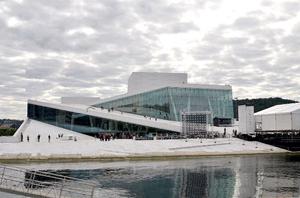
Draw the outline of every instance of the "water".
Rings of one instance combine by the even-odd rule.
[[[217,197],[215,198],[240,197],[244,198],[251,197],[300,197],[300,155],[255,155],[257,156],[229,157],[209,157],[194,159],[159,161],[137,161],[115,162],[92,162],[80,163],[18,164],[17,166],[42,170],[56,170],[58,173],[87,180],[96,182],[100,184],[103,197],[107,197],[158,198],[182,198]],[[0,193],[0,197],[17,197],[5,195]]]

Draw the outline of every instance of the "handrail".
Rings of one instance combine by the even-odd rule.
[[[97,183],[83,180],[84,179],[75,178],[67,176],[65,176],[57,174],[51,172],[47,172],[42,170],[32,170],[20,167],[11,166],[0,164],[0,168],[6,167],[7,168],[16,170],[21,171],[26,173],[27,172],[36,172],[37,174],[43,176],[41,175],[45,174],[51,178],[56,179],[60,179],[64,178],[65,179],[69,179],[73,181],[83,182],[84,184],[97,185]]]
[[[4,190],[6,189],[17,193],[26,195],[30,194],[51,198],[55,198],[70,197],[74,198],[83,196],[93,198],[95,190],[100,186],[94,182],[86,182],[85,180],[57,174],[45,171],[31,170],[23,168],[11,167],[1,164],[0,165],[0,189]],[[43,179],[47,180],[51,181],[43,181]]]
[[[38,181],[35,180],[33,184],[34,186],[43,187],[49,187],[50,185],[55,186],[55,185],[60,183],[56,182],[52,182]],[[77,191],[76,190],[87,192],[88,192],[90,191],[84,188],[83,189],[81,188],[76,188],[69,185],[68,186],[66,182],[65,183],[65,189],[73,190]],[[12,178],[18,179],[22,179],[24,178],[17,177],[13,175],[6,175],[9,176],[9,179],[6,180],[13,180]],[[30,180],[25,178],[25,183],[28,182],[32,181]],[[13,181],[18,181],[20,180],[15,180]]]
[[[33,184],[31,185],[42,187],[49,187],[50,184],[51,186],[56,186],[51,182],[37,181],[35,180]],[[71,187],[66,188],[66,184],[65,186],[65,189],[74,190],[78,190],[86,192],[88,192],[90,191],[85,189],[79,188],[75,188],[71,186]],[[12,175],[7,175],[10,177],[6,180],[15,181],[19,182],[21,180],[16,180],[10,178],[12,178],[21,179],[18,177],[16,177]],[[29,179],[25,179],[25,183],[26,181],[30,182],[31,180]],[[58,184],[56,181],[55,184]],[[48,186],[47,184],[49,184]]]

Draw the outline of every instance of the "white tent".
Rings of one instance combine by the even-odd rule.
[[[293,104],[289,104],[277,105],[256,113],[255,112],[255,117],[256,129],[264,131],[271,131],[292,130],[300,130],[300,103],[291,103]]]

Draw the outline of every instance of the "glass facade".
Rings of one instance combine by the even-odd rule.
[[[167,131],[159,129],[123,122],[101,118],[84,114],[77,113],[63,110],[46,107],[32,104],[29,103],[27,109],[27,117],[29,118],[59,127],[78,132],[86,134],[111,133],[120,133],[120,132],[124,133],[128,132],[129,133],[141,133],[145,134],[150,133],[175,133],[173,132]]]
[[[204,111],[210,111],[212,118],[228,118],[233,119],[233,114],[232,89],[213,89],[191,88],[187,88],[167,87],[160,89],[138,94],[94,105],[95,107],[113,108],[120,111],[164,119],[168,120],[181,121],[181,112]]]

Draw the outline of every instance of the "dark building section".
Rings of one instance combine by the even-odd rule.
[[[215,117],[213,120],[213,125],[216,126],[221,127],[225,127],[231,125],[231,120],[233,119],[229,118],[221,118]]]

